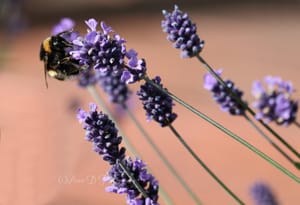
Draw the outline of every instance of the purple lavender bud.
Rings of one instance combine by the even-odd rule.
[[[204,46],[204,41],[200,39],[197,33],[197,29],[196,25],[192,22],[187,13],[183,13],[176,4],[172,13],[168,13],[165,9],[162,12],[165,18],[162,22],[162,27],[164,32],[168,34],[167,39],[174,43],[174,47],[181,50],[181,56],[185,58],[189,57],[193,57],[199,54],[202,50]]]
[[[97,106],[91,102],[90,107],[90,112],[88,113],[81,109],[79,109],[77,116],[79,122],[83,124],[83,127],[86,131],[86,139],[92,142],[94,146],[94,151],[101,155],[102,155],[103,160],[108,161],[111,165],[115,164],[117,160],[123,160],[125,156],[125,148],[123,147],[119,148],[119,144],[122,142],[122,137],[118,136],[118,131],[115,126],[115,124],[111,121],[107,115],[101,112],[97,112]]]
[[[265,86],[260,82],[256,80],[253,84],[252,94],[256,100],[252,105],[259,110],[256,116],[257,119],[261,119],[268,123],[268,122],[275,121],[278,125],[282,125],[287,126],[294,122],[296,119],[298,108],[298,101],[292,100],[291,95],[295,92],[291,82],[284,82],[281,78],[277,77],[268,76],[264,78]]]
[[[221,110],[229,113],[233,115],[243,115],[245,112],[245,108],[236,101],[230,94],[225,87],[214,78],[211,74],[207,73],[208,74],[205,74],[203,79],[204,81],[204,88],[212,93],[213,98],[217,103],[221,105]],[[243,93],[243,92],[237,89],[232,81],[226,79],[225,83],[229,89],[231,89],[234,94],[239,98],[242,99]],[[219,76],[222,74],[222,70],[215,71]]]
[[[137,57],[137,53],[135,50],[131,49],[126,54],[127,59],[128,57],[127,69],[128,70],[124,71],[121,77],[121,80],[127,83],[132,83],[136,82],[140,80],[145,76],[146,72],[146,63],[144,59],[138,59]]]
[[[159,123],[162,127],[166,126],[170,124],[176,119],[177,115],[177,114],[172,112],[172,108],[174,105],[171,97],[166,94],[165,94],[149,83],[147,81],[146,83],[140,86],[140,91],[136,92],[142,102],[144,108],[146,112],[147,117],[148,121],[153,119]],[[157,76],[157,77],[152,80],[153,82],[162,88],[163,88],[160,77]]]
[[[279,205],[279,204],[276,199],[275,196],[269,186],[261,182],[258,182],[253,185],[250,190],[251,197],[252,197],[255,204],[256,205]]]
[[[132,175],[145,191],[148,197],[144,198],[131,181],[118,163],[113,165],[106,176],[103,179],[103,181],[112,183],[112,185],[106,188],[106,192],[112,192],[120,194],[127,194],[127,204],[134,205],[158,205],[157,200],[158,202],[158,193],[159,187],[158,182],[151,174],[147,173],[146,166],[144,162],[138,159],[132,160],[130,158],[126,158],[121,162],[125,165]]]

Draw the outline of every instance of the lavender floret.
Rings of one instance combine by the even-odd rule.
[[[221,107],[222,111],[227,112],[233,115],[243,115],[245,112],[245,108],[231,96],[229,91],[210,74],[208,73],[206,74],[205,74],[203,79],[204,81],[204,88],[212,93],[213,98],[217,103],[221,105]],[[227,88],[231,89],[234,94],[239,98],[242,99],[243,93],[243,92],[236,88],[233,82],[229,80],[226,80],[225,83],[227,86]],[[220,76],[223,70],[219,70],[215,72]]]
[[[140,86],[140,91],[136,92],[142,102],[144,108],[146,112],[147,118],[148,120],[152,120],[152,119],[158,122],[162,127],[166,126],[170,124],[177,118],[177,114],[172,112],[172,108],[174,105],[171,97],[161,91],[149,83],[147,81],[146,83]],[[153,82],[162,88],[164,87],[161,83],[161,78],[157,76],[157,77],[152,80]]]
[[[174,43],[174,47],[181,50],[181,56],[185,58],[193,57],[199,54],[202,50],[204,46],[204,41],[200,39],[197,33],[197,29],[196,24],[192,22],[187,13],[182,12],[176,4],[171,14],[164,9],[162,12],[165,18],[162,22],[162,27],[164,32],[168,34],[167,39]]]

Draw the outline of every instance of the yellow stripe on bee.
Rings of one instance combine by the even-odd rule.
[[[57,72],[53,70],[48,70],[48,72],[47,72],[50,77],[54,77],[57,76]]]
[[[49,53],[51,52],[50,43],[51,37],[46,38],[43,42],[43,47],[46,52]]]

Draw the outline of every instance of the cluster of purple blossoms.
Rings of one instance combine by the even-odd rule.
[[[111,121],[107,115],[97,111],[97,106],[91,102],[89,114],[80,108],[77,115],[79,122],[83,124],[83,127],[86,131],[86,139],[93,143],[95,152],[101,155],[103,159],[112,165],[107,175],[103,180],[107,182],[107,181],[113,184],[105,189],[109,192],[112,192],[120,194],[127,194],[127,204],[134,205],[158,205],[158,188],[159,190],[158,182],[151,174],[147,173],[146,166],[140,159],[131,160],[129,157],[125,157],[125,153],[126,149],[123,147],[119,147],[123,137],[118,136],[118,131],[115,126],[115,124]],[[141,194],[124,170],[121,165],[125,166],[136,181],[144,190],[147,197]]]
[[[97,30],[98,22],[94,19],[89,19],[86,23],[89,28],[87,34],[83,37],[79,37],[73,40],[74,48],[70,53],[74,59],[77,59],[82,65],[93,68],[101,72],[101,76],[105,76],[116,75],[120,76],[123,81],[127,83],[132,83],[141,79],[145,75],[146,71],[145,62],[137,58],[137,53],[132,50],[127,51],[125,45],[125,40],[117,34],[113,33],[112,28],[107,26],[103,21],[100,24],[102,31]]]
[[[217,103],[221,105],[221,109],[224,111],[229,113],[233,115],[243,115],[245,112],[245,108],[233,98],[228,90],[229,89],[240,99],[242,99],[243,93],[243,92],[237,89],[232,81],[228,80],[225,81],[226,86],[227,84],[227,89],[210,74],[208,73],[206,74],[205,74],[203,79],[204,81],[204,88],[212,93],[214,99]],[[222,70],[215,71],[219,76],[222,74]]]
[[[118,131],[115,127],[115,124],[111,121],[107,115],[101,112],[97,112],[97,106],[94,104],[90,104],[90,112],[88,113],[81,109],[79,109],[77,117],[82,124],[83,122],[83,127],[86,131],[86,139],[92,142],[94,146],[94,151],[101,155],[102,155],[103,159],[111,164],[115,164],[117,159],[122,160],[125,158],[125,147],[118,148],[122,140],[122,137],[118,136]]]
[[[255,115],[257,119],[263,119],[266,123],[273,121],[280,125],[285,125],[285,126],[289,125],[294,122],[295,122],[298,109],[298,101],[292,100],[291,96],[295,91],[292,86],[291,82],[284,82],[280,77],[275,77],[267,76],[264,80],[266,85],[266,89],[261,82],[257,81],[254,82],[253,85],[252,93],[256,100],[253,104],[254,107],[258,109],[259,112]]]
[[[202,50],[204,46],[204,41],[200,39],[197,33],[197,29],[196,24],[191,21],[187,13],[183,13],[176,4],[172,13],[169,13],[165,10],[162,12],[165,18],[162,22],[162,27],[164,32],[168,34],[167,39],[172,42],[174,42],[174,47],[181,50],[181,56],[185,58],[189,57],[193,57],[199,54]]]
[[[140,100],[142,101],[143,107],[145,109],[148,120],[152,120],[153,119],[159,123],[162,127],[166,126],[170,124],[176,119],[177,115],[177,114],[172,112],[172,108],[174,105],[171,97],[168,95],[164,93],[151,84],[147,82],[146,83],[140,86],[140,90],[137,92],[137,96],[138,94]],[[156,77],[152,81],[156,84],[162,88],[163,88],[160,77]]]
[[[129,169],[132,175],[137,181],[144,189],[147,196],[146,198],[142,196],[140,192],[136,188],[133,184],[128,178],[119,164],[114,164],[108,173],[108,174],[104,179],[105,182],[112,182],[112,185],[106,188],[106,192],[112,192],[120,194],[127,193],[127,204],[136,205],[157,205],[158,197],[158,191],[159,189],[158,182],[151,174],[147,173],[147,171],[145,163],[139,159],[131,160],[130,158],[126,158],[123,162],[125,166]]]
[[[250,192],[252,198],[255,203],[255,205],[277,205],[279,204],[276,199],[269,186],[268,187],[265,183],[259,182],[260,183],[256,183],[251,187]]]

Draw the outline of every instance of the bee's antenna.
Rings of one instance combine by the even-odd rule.
[[[47,75],[46,63],[45,65],[44,71],[45,83],[47,90],[48,88]]]

